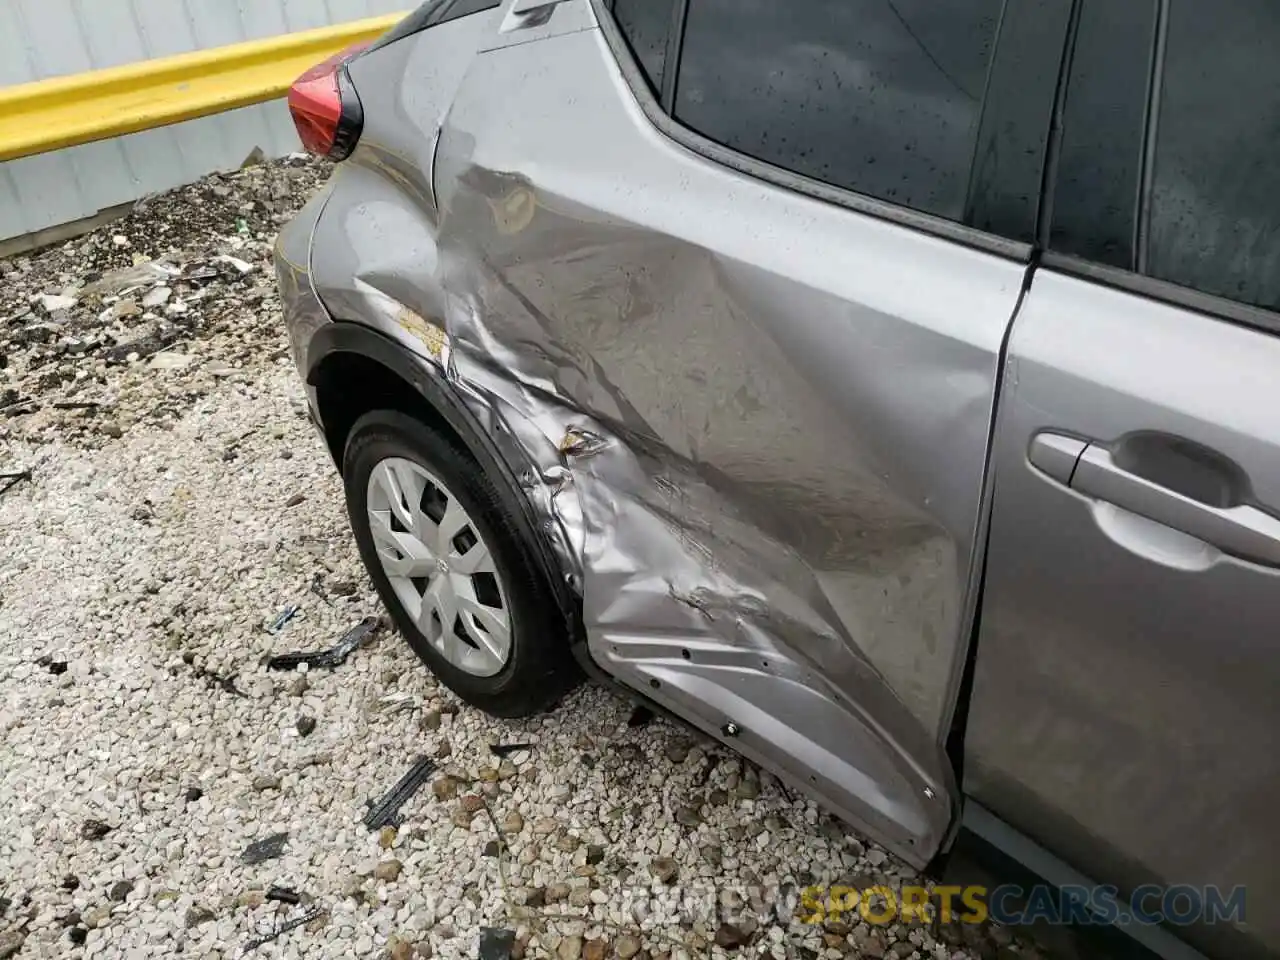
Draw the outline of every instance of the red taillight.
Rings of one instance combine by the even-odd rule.
[[[308,152],[334,160],[344,160],[356,146],[363,124],[363,113],[360,101],[347,74],[345,64],[368,45],[360,44],[345,50],[305,72],[289,89],[288,105],[303,146]]]

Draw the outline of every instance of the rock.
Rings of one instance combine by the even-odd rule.
[[[184,792],[184,800],[187,802],[195,802],[199,800],[203,797],[203,792],[201,788],[193,786],[194,787],[188,787]]]
[[[291,682],[288,689],[288,693],[292,696],[299,697],[303,696],[310,688],[310,684],[305,674],[298,674]]]
[[[734,795],[740,799],[753,800],[759,796],[760,788],[758,780],[744,777],[733,789]]]
[[[281,780],[279,776],[273,775],[261,775],[252,780],[252,790],[259,792],[263,792],[271,790],[279,790],[281,786]]]
[[[566,883],[560,882],[556,882],[549,885],[545,888],[545,900],[549,903],[555,903],[564,901],[569,897],[572,888]]]
[[[724,806],[728,801],[728,794],[723,789],[713,789],[708,796],[708,804],[712,806]]]
[[[106,836],[113,828],[105,822],[93,819],[89,819],[82,824],[81,833],[82,838],[89,840],[99,840]]]
[[[703,858],[706,862],[714,867],[721,866],[723,858],[723,850],[719,845],[711,844],[707,844],[700,847],[700,852]]]
[[[142,311],[134,299],[126,298],[119,301],[112,306],[110,313],[111,319],[119,320],[139,316]]]
[[[687,827],[695,828],[703,822],[702,818],[699,812],[695,807],[689,806],[683,806],[677,810],[675,817],[677,823]]]
[[[75,297],[57,295],[42,294],[37,297],[37,301],[46,312],[51,314],[60,310],[67,310],[75,306],[79,300]]]
[[[725,949],[735,949],[748,942],[749,936],[739,927],[729,923],[723,923],[717,928],[714,939],[716,944]]]
[[[329,591],[333,596],[346,597],[354,596],[358,590],[357,585],[355,581],[343,579],[344,580],[336,580],[329,586]]]
[[[266,902],[265,891],[258,889],[252,889],[240,893],[237,898],[237,906],[244,908],[254,908],[262,906]]]
[[[529,890],[526,895],[525,902],[526,906],[532,908],[540,908],[544,906],[546,902],[547,892],[545,887],[537,887]]]
[[[487,858],[498,858],[501,848],[499,841],[495,840],[491,840],[486,843],[481,855]]]
[[[126,879],[118,881],[112,885],[108,893],[109,899],[116,902],[123,902],[132,890],[134,885],[132,881]]]
[[[687,758],[692,748],[691,742],[684,738],[675,738],[668,742],[664,751],[668,760],[674,764],[683,764]]]
[[[581,844],[581,840],[577,837],[570,834],[565,834],[556,840],[556,847],[560,850],[567,853],[572,853],[576,851]]]
[[[591,902],[591,891],[589,887],[584,886],[572,887],[568,900],[571,907],[587,907]]]
[[[518,774],[518,770],[515,764],[509,758],[505,758],[500,762],[497,773],[500,780],[507,780],[513,778]]]
[[[80,884],[80,880],[75,874],[69,874],[64,876],[60,884],[61,888],[66,891],[71,892],[79,888]]]
[[[459,782],[457,779],[451,776],[443,776],[432,782],[432,790],[437,800],[442,801],[450,800],[456,797],[458,792]]]
[[[653,875],[663,884],[672,884],[679,874],[679,865],[675,860],[669,857],[658,857],[651,863],[650,868]]]
[[[485,806],[485,802],[481,796],[477,794],[469,794],[463,796],[459,801],[461,808],[471,814],[479,813]]]
[[[8,960],[18,954],[26,940],[26,932],[19,930],[11,930],[0,934],[0,960]]]
[[[197,904],[189,908],[186,912],[184,921],[186,928],[191,929],[204,923],[216,920],[216,914],[210,909],[201,905]]]
[[[308,736],[315,730],[317,722],[313,716],[308,715],[304,715],[299,717],[296,723],[296,728],[299,735],[304,737]]]
[[[642,948],[642,944],[636,937],[629,935],[623,935],[618,938],[614,945],[614,952],[620,960],[630,960],[636,956]]]
[[[875,960],[881,960],[885,957],[886,949],[883,936],[877,929],[869,932],[867,938],[859,944],[861,956]]]
[[[391,849],[395,844],[397,837],[397,829],[393,826],[383,826],[379,832],[379,845],[383,850]]]
[[[590,865],[595,865],[599,864],[604,860],[606,852],[604,845],[594,844],[589,844],[587,848],[586,862]]]
[[[440,710],[436,709],[432,709],[424,712],[421,717],[419,723],[421,729],[427,731],[434,731],[440,728],[442,720],[442,714]]]
[[[149,362],[149,368],[156,370],[176,371],[184,369],[194,361],[194,356],[173,352],[160,351],[152,355]]]
[[[374,871],[374,875],[377,880],[388,883],[393,883],[397,881],[402,871],[402,865],[400,861],[395,859],[389,859],[378,863]]]
[[[82,919],[84,924],[91,929],[96,929],[105,925],[109,919],[111,914],[110,908],[104,905],[101,905],[84,911]]]
[[[147,293],[142,300],[142,306],[145,308],[153,308],[162,306],[168,301],[172,293],[171,287],[163,286],[157,286]]]
[[[512,835],[520,833],[523,829],[524,825],[524,817],[516,810],[510,810],[504,817],[502,824],[503,832],[508,835]]]
[[[447,741],[443,741],[436,747],[435,756],[441,759],[446,758],[452,755],[452,745]]]
[[[582,960],[605,960],[609,952],[609,944],[607,940],[602,939],[586,940],[582,950]]]
[[[582,937],[574,935],[563,938],[557,948],[556,956],[561,960],[580,960],[583,953],[583,941]]]
[[[498,771],[495,767],[486,766],[479,769],[477,773],[477,778],[482,782],[496,782],[498,779]]]
[[[916,951],[915,945],[907,941],[901,941],[894,944],[890,949],[888,955],[896,960],[908,960]],[[1015,958],[1020,955],[1014,954]]]
[[[465,829],[469,829],[474,818],[474,814],[459,806],[452,809],[450,816],[450,820],[454,825]]]

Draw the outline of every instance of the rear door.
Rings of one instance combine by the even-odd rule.
[[[1241,885],[1249,889],[1244,922],[1198,923],[1191,901],[1142,890],[1144,916],[1172,909],[1180,935],[1216,957],[1274,956],[1280,948],[1280,915],[1263,900],[1275,881],[1280,840],[1280,774],[1274,740],[1280,724],[1280,163],[1280,7],[1268,0],[1133,2],[1083,0],[1069,81],[1046,253],[1013,329],[998,422],[988,565],[966,752],[965,788],[977,801],[1091,878],[1118,885],[1126,897],[1146,884],[1216,887],[1225,900]]]
[[[1063,0],[803,0],[787,4],[734,0],[619,0],[609,6],[569,0],[553,5],[509,4],[497,37],[472,66],[441,134],[436,169],[442,271],[457,296],[450,327],[456,371],[534,449],[538,432],[570,454],[571,482],[557,504],[580,498],[569,528],[582,537],[584,615],[592,656],[618,677],[811,792],[917,865],[933,855],[951,824],[954,786],[941,744],[969,629],[967,607],[1000,348],[1023,289],[1068,6]],[[585,426],[608,442],[584,443],[554,431]]]

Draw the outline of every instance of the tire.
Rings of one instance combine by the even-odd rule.
[[[448,688],[464,701],[492,715],[505,718],[525,717],[549,708],[580,681],[582,675],[570,652],[567,631],[554,597],[515,518],[503,502],[493,482],[458,444],[404,413],[383,410],[365,414],[353,426],[345,446],[342,469],[348,513],[363,562],[387,611],[413,650]],[[416,465],[443,484],[445,504],[451,496],[465,512],[468,525],[460,536],[476,535],[492,558],[509,629],[509,647],[504,665],[489,676],[456,665],[428,638],[408,607],[423,580],[398,576],[399,594],[379,553],[369,510],[370,496],[381,497],[377,479],[372,494],[370,480],[377,467],[382,477],[407,469],[400,461]],[[441,619],[424,600],[425,621],[443,648],[453,644],[454,658],[488,655],[469,637],[467,624],[455,620],[454,629],[475,651],[457,647],[457,641],[444,635]],[[425,514],[428,498],[437,494],[424,493],[421,506]],[[408,532],[396,517],[390,524]],[[469,627],[473,637],[477,628],[474,619]],[[385,520],[394,511],[382,511]]]

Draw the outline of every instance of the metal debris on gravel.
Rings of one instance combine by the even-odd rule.
[[[371,616],[365,618],[344,633],[337,643],[331,648],[314,652],[296,652],[272,656],[267,662],[268,669],[277,670],[293,670],[302,665],[312,668],[333,668],[343,664],[353,651],[369,640],[379,627],[381,622],[379,617]]]
[[[416,792],[436,768],[436,763],[432,758],[423,756],[416,759],[410,768],[380,801],[371,805],[363,821],[365,826],[371,830],[377,830],[387,826],[399,827],[403,820],[399,810]]]
[[[587,684],[552,713],[510,723],[458,704],[389,629],[335,670],[268,670],[281,639],[263,631],[263,614],[321,575],[336,603],[316,603],[288,628],[293,647],[321,651],[357,619],[381,614],[349,531],[339,478],[307,419],[303,389],[289,360],[269,258],[275,231],[328,173],[324,166],[292,158],[211,178],[141,204],[129,217],[65,245],[0,263],[0,463],[40,466],[0,500],[0,901],[0,948],[22,957],[233,957],[250,943],[275,957],[473,957],[483,927],[514,930],[513,955],[548,957],[818,957],[971,958],[995,950],[977,927],[944,939],[931,928],[865,924],[855,913],[824,925],[800,923],[792,908],[805,885],[911,882],[914,873],[719,745],[699,741],[661,717],[631,728],[632,705],[608,690]],[[365,829],[363,800],[400,776],[415,753],[430,752],[455,789],[417,795],[397,828]],[[284,923],[268,887],[308,891],[309,910]],[[245,848],[287,833],[288,843],[269,861],[245,862]],[[490,744],[531,745],[498,758]],[[282,507],[301,490],[305,503]]]
[[[247,864],[257,864],[282,856],[290,835],[286,832],[280,832],[250,843],[241,854],[241,861]]]

